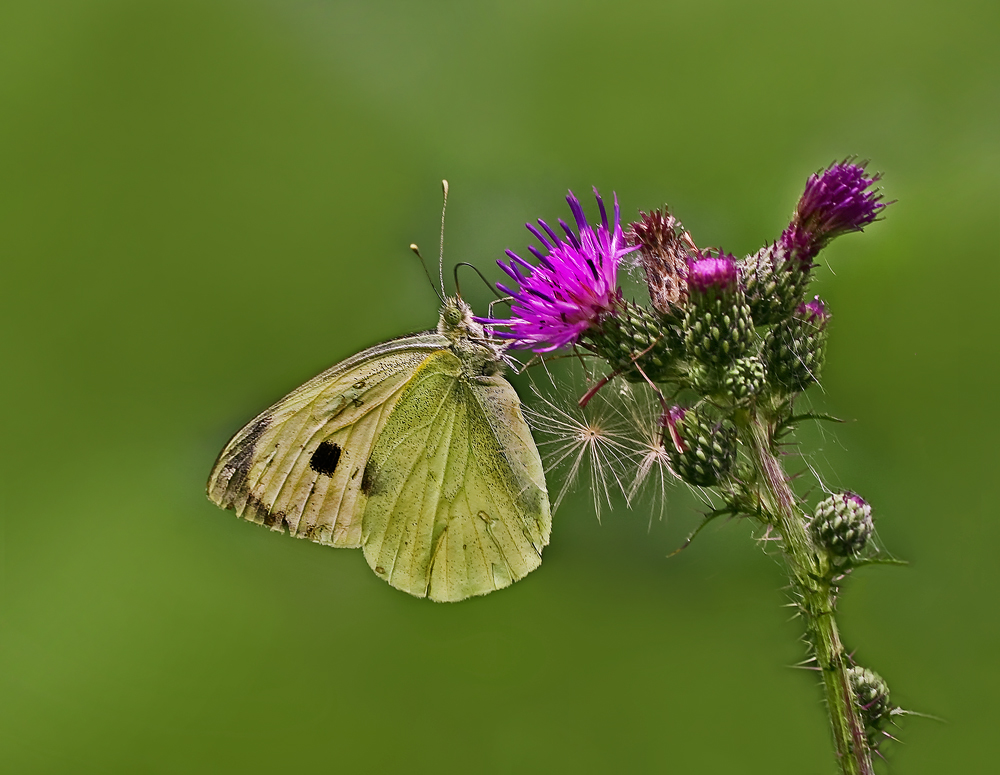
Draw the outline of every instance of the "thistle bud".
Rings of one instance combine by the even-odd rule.
[[[774,326],[765,339],[762,352],[770,381],[790,391],[801,391],[814,382],[818,382],[825,359],[825,350],[827,335],[826,329],[830,316],[823,301],[817,296],[811,301],[799,305],[795,316]]]
[[[614,314],[603,318],[598,328],[588,330],[579,343],[605,360],[628,380],[635,382],[644,380],[643,374],[653,381],[663,381],[669,376],[671,367],[676,360],[680,347],[678,334],[670,325],[652,314],[648,309],[620,300]]]
[[[671,465],[680,477],[689,483],[700,486],[714,486],[729,473],[735,461],[736,451],[736,429],[726,421],[716,421],[703,415],[699,409],[686,409],[676,406],[669,409],[661,421],[669,432],[671,439],[665,446]]]
[[[688,299],[683,326],[685,350],[688,356],[706,364],[726,365],[745,355],[753,336],[753,322],[740,285],[739,269],[732,256],[721,253],[716,257],[704,256],[688,263]]]
[[[784,243],[777,242],[765,246],[739,263],[745,286],[745,297],[756,325],[771,325],[787,319],[801,302],[811,278],[812,256],[790,250]]]
[[[873,532],[873,523],[870,505],[858,495],[850,492],[845,492],[833,495],[820,502],[816,507],[814,516],[810,526],[815,541],[835,555],[845,557],[858,553],[866,546]]]
[[[877,748],[877,736],[890,720],[894,708],[891,703],[888,685],[879,674],[869,669],[858,666],[853,666],[847,669],[849,683],[853,691],[861,719],[865,725],[869,741],[873,748]]]
[[[766,383],[765,366],[758,356],[739,358],[727,369],[723,378],[723,386],[727,394],[735,401],[747,400],[760,393]]]
[[[649,213],[640,212],[640,220],[631,224],[625,235],[628,244],[639,247],[638,260],[643,267],[653,307],[664,315],[671,315],[687,298],[686,274],[691,242],[681,223],[671,215],[668,208],[664,207],[663,211],[654,210]]]

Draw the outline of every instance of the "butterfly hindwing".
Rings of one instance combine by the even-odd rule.
[[[374,571],[394,586],[415,595],[442,601],[458,600],[508,586],[541,564],[541,550],[548,542],[551,523],[541,463],[512,386],[500,376],[469,376],[455,353],[444,350],[430,356],[417,369],[378,436],[368,462],[363,486],[368,496],[363,518],[362,540],[365,556]]]
[[[361,481],[369,453],[402,393],[422,362],[448,344],[448,340],[435,332],[400,338],[366,350],[310,380],[254,419],[230,441],[217,460],[208,483],[208,496],[220,506],[234,510],[242,518],[321,543],[341,547],[360,546],[362,498],[360,494]]]

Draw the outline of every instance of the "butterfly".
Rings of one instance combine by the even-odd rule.
[[[488,335],[461,296],[444,298],[437,329],[388,341],[361,352],[311,379],[256,417],[232,438],[216,460],[207,485],[208,499],[244,519],[331,547],[360,547],[373,572],[399,590],[437,601],[454,601],[504,588],[538,567],[551,530],[550,508],[541,460],[512,385],[502,376],[505,345]]]

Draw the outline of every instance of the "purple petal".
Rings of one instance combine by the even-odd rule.
[[[560,225],[564,230],[570,242],[575,248],[580,249],[581,247],[580,243],[576,235],[571,228],[563,219],[559,219],[558,221]]]
[[[557,240],[555,244],[550,244],[546,238],[530,223],[526,223],[525,226],[543,245],[547,250],[552,250],[558,242]]]
[[[554,246],[560,243],[560,239],[544,220],[538,218],[538,222],[550,237]]]
[[[597,188],[593,186],[593,192],[597,201],[601,215],[603,228],[608,229],[608,222],[607,215],[603,201],[598,192]]]
[[[590,329],[598,325],[604,316],[616,314],[620,300],[620,290],[617,286],[617,268],[621,258],[635,247],[619,248],[623,243],[616,198],[615,223],[609,227],[603,201],[596,193],[602,212],[602,222],[596,229],[587,223],[580,204],[571,191],[567,199],[579,227],[579,237],[561,218],[559,223],[567,235],[568,242],[562,242],[544,220],[537,221],[544,234],[529,224],[528,228],[544,247],[545,251],[529,245],[529,251],[540,263],[534,267],[511,251],[507,251],[509,262],[500,262],[505,272],[517,282],[517,292],[498,285],[501,290],[514,298],[509,321],[489,324],[511,329],[506,338],[512,339],[515,347],[530,348],[537,352],[547,352],[574,344]]]
[[[566,199],[576,220],[578,231],[582,232],[590,228],[588,224],[581,203],[570,190]]]

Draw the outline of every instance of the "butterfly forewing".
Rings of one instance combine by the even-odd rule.
[[[442,601],[457,600],[503,588],[540,565],[540,552],[549,539],[550,519],[541,463],[513,388],[503,378],[466,375],[460,360],[451,351],[442,351],[429,357],[417,370],[386,423],[372,451],[363,482],[369,499],[364,512],[362,542],[366,558],[376,573],[401,590]]]
[[[254,419],[229,442],[217,461],[208,483],[208,496],[221,507],[233,509],[240,517],[322,543],[342,547],[360,546],[361,521],[360,486],[369,453],[408,382],[425,359],[449,344],[446,338],[433,332],[399,339],[366,350],[310,380]]]

